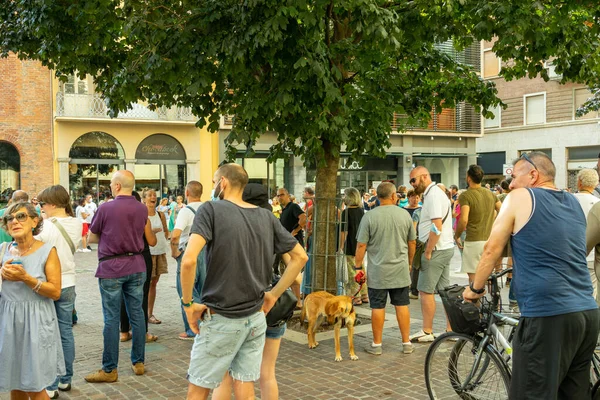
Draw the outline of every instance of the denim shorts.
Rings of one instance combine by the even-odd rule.
[[[187,378],[191,384],[201,387],[212,389],[218,387],[227,370],[234,380],[245,382],[255,381],[259,379],[262,356],[265,341],[266,323],[264,312],[257,312],[247,317],[235,319],[227,318],[217,314],[212,315],[206,313],[200,326],[200,333],[196,336],[192,350],[190,364]]]
[[[267,327],[266,332],[266,338],[269,339],[280,339],[285,334],[286,328],[286,324],[283,324],[279,327]]]

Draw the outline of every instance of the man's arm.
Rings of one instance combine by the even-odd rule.
[[[188,304],[193,301],[193,286],[195,281],[197,258],[200,253],[206,244],[206,240],[201,235],[192,233],[190,237],[187,247],[182,259],[181,268],[180,281],[182,289],[182,302]],[[190,327],[194,333],[199,334],[198,321],[207,309],[207,305],[194,303],[189,306],[184,307]]]
[[[428,237],[426,248],[424,252],[424,255],[427,260],[430,260],[432,256],[432,253],[441,235],[443,223],[442,225],[442,218],[431,219],[432,225],[432,229],[434,225],[435,227],[440,234],[439,235],[432,230],[429,232],[429,239]]]
[[[298,216],[298,226],[291,232],[292,236],[296,236],[306,225],[306,215],[307,214],[303,213]]]
[[[287,253],[290,258],[287,263],[285,271],[278,282],[270,292],[265,292],[264,299],[263,310],[265,314],[269,312],[277,300],[286,289],[290,287],[308,260],[308,257],[304,249],[297,243],[291,251]],[[191,292],[191,285],[190,287],[190,294]]]
[[[461,234],[465,231],[468,221],[470,210],[470,206],[466,205],[461,205],[461,212],[460,217],[457,223],[455,234],[455,241],[459,248],[463,248],[463,244],[461,240]]]
[[[515,209],[517,206],[516,202],[511,203],[507,196],[505,201],[505,205],[501,210],[493,225],[490,236],[484,247],[482,256],[476,270],[476,274],[472,285],[476,289],[484,288],[489,276],[494,269],[497,261],[500,257],[513,231],[515,220]],[[463,297],[468,300],[475,300],[482,296],[474,293],[467,287],[463,293]]]
[[[502,202],[498,200],[495,204],[495,210],[497,214],[499,213],[502,205]]]
[[[365,253],[366,255],[367,244],[365,243],[358,242],[355,254],[355,269],[362,269],[362,266],[364,261]]]
[[[99,235],[95,234],[90,231],[88,238],[88,244],[91,243],[99,243]]]
[[[586,235],[586,246],[588,255],[594,249],[596,245],[600,244],[600,222],[594,211],[598,208],[594,206],[591,210],[588,216],[587,222]]]
[[[181,229],[175,228],[171,233],[171,238],[170,242],[171,252],[172,257],[175,258],[179,257],[180,253],[179,248],[179,243],[182,231]]]
[[[414,258],[416,251],[416,240],[411,240],[407,242],[408,244],[408,248],[409,268],[409,272],[412,268],[412,266]]]

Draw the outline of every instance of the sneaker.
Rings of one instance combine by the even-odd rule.
[[[372,346],[372,344],[364,348],[365,352],[375,355],[381,355],[382,353],[382,346]]]
[[[414,349],[413,345],[410,343],[406,343],[408,344],[403,344],[403,346],[402,350],[403,354],[409,354],[413,353]]]
[[[85,249],[80,250],[85,253],[93,251],[91,249],[87,248]]]
[[[144,364],[143,362],[139,362],[137,363],[132,365],[132,369],[136,376],[137,375],[143,375],[145,371]]]
[[[77,252],[83,252],[83,249],[78,248],[76,251]]]
[[[419,299],[419,296],[412,293],[409,293],[409,298],[412,299]]]
[[[71,384],[72,383],[59,383],[58,385],[58,389],[61,391],[70,391],[72,387]]]
[[[59,393],[58,390],[47,390],[46,388],[46,392],[49,398],[52,399],[57,399],[59,397]]]
[[[435,338],[433,334],[434,333],[427,333],[422,330],[419,331],[409,336],[410,341],[413,342],[425,343],[426,342],[433,342]]]
[[[93,250],[88,244],[87,249],[87,250],[92,251]]]
[[[87,382],[92,383],[100,383],[104,382],[111,383],[118,381],[118,374],[117,369],[107,373],[101,369],[96,372],[88,375],[84,378]]]

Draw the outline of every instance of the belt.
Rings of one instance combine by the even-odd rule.
[[[112,259],[120,258],[125,257],[130,257],[143,254],[140,252],[129,252],[127,253],[120,254],[114,255],[106,256],[99,259],[99,262],[106,261]]]

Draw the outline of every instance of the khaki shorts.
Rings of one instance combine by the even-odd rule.
[[[465,241],[462,256],[462,263],[461,272],[466,273],[475,273],[483,252],[486,241]]]
[[[167,261],[166,254],[161,254],[159,255],[153,255],[151,256],[152,260],[152,278],[156,277],[162,274],[168,273],[168,266]]]

